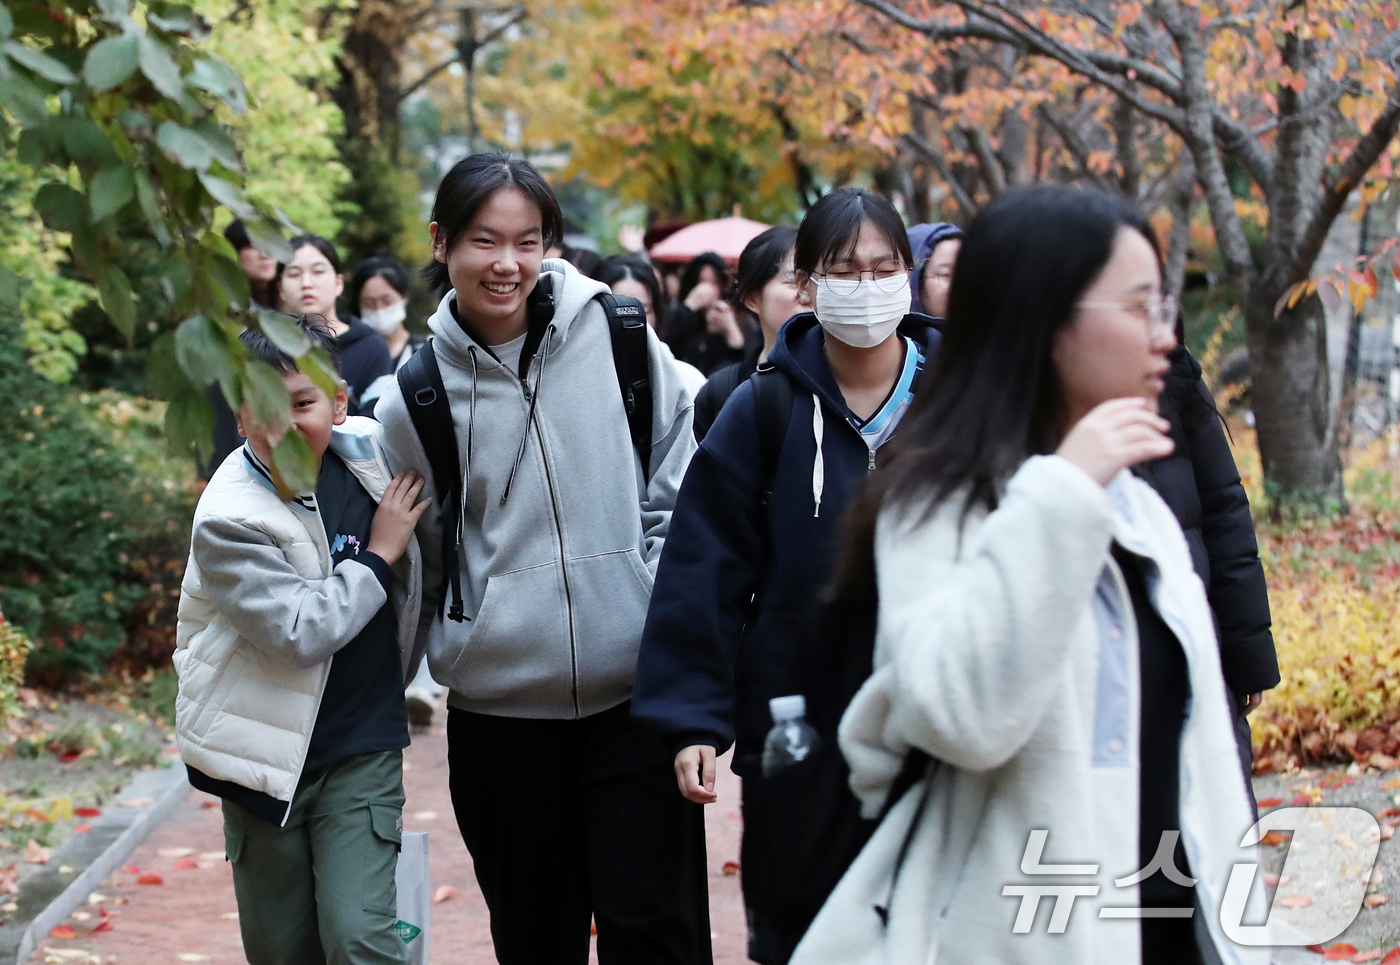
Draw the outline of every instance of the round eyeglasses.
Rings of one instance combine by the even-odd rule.
[[[851,265],[839,264],[822,274],[814,275],[818,282],[826,287],[832,294],[847,295],[854,293],[865,276],[870,275],[874,285],[879,289],[887,293],[895,293],[908,284],[910,270],[900,262],[888,261],[879,264],[872,269],[859,269]]]
[[[1174,297],[1158,294],[1153,294],[1144,298],[1118,302],[1079,302],[1076,307],[1087,308],[1103,308],[1119,310],[1139,318],[1147,325],[1150,333],[1175,329],[1180,302]]]

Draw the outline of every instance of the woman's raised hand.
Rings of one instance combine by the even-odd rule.
[[[1174,444],[1168,436],[1169,422],[1155,413],[1144,399],[1134,397],[1113,399],[1098,405],[1074,425],[1057,450],[1057,454],[1079,467],[1104,487],[1124,468],[1169,455],[1174,450]]]

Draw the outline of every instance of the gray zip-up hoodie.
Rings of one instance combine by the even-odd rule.
[[[596,294],[609,290],[562,260],[546,260],[541,276],[552,283],[555,312],[522,378],[464,331],[452,311],[456,291],[447,293],[429,323],[452,410],[466,493],[460,549],[465,622],[444,620],[440,604],[445,590],[440,558],[441,522],[435,495],[417,530],[424,557],[424,594],[420,634],[426,634],[429,665],[435,679],[450,688],[449,706],[499,716],[564,719],[598,714],[630,698],[638,648],[654,577],[679,486],[694,448],[691,399],[653,333],[648,333],[654,406],[650,482],[646,482],[630,436],[613,361],[609,326]],[[428,461],[396,383],[384,395],[375,412],[385,426],[385,446],[394,472],[415,469],[432,482]]]

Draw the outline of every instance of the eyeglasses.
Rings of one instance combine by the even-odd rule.
[[[1152,294],[1140,300],[1125,302],[1079,302],[1076,307],[1085,308],[1102,308],[1119,310],[1138,317],[1147,325],[1150,335],[1159,331],[1174,330],[1178,316],[1179,302],[1175,297],[1158,294]]]
[[[824,274],[814,276],[820,283],[824,284],[831,293],[839,295],[849,295],[856,291],[861,280],[869,273],[877,289],[889,293],[897,292],[902,287],[908,284],[909,269],[900,262],[887,261],[879,264],[874,269],[859,269],[854,266],[842,264],[834,266]]]
[[[330,265],[321,263],[312,266],[306,273],[299,267],[286,267],[283,272],[283,278],[293,282],[300,281],[305,273],[309,274],[313,279],[320,280],[334,273]]]

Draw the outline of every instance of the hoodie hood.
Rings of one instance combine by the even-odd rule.
[[[379,337],[375,331],[355,316],[349,316],[339,319],[349,326],[347,331],[335,338],[342,351],[346,348],[359,342],[368,337]]]
[[[529,335],[526,342],[539,345],[543,338],[544,329],[553,327],[548,343],[539,348],[545,354],[552,354],[567,340],[570,329],[586,305],[598,294],[609,291],[608,286],[582,274],[570,263],[562,259],[545,259],[537,283],[527,300]],[[501,367],[501,363],[483,342],[477,340],[460,322],[456,310],[456,291],[452,288],[443,297],[428,323],[430,329],[438,339],[438,348],[459,365],[470,366],[471,349],[475,348],[476,364],[483,368]]]
[[[914,268],[911,279],[912,298],[911,303],[911,311],[917,313],[925,313],[921,297],[922,279],[926,262],[937,245],[944,240],[963,238],[963,231],[954,224],[939,222],[914,225],[908,229],[907,233],[914,261]]]
[[[855,424],[859,421],[847,406],[832,373],[824,351],[825,335],[814,313],[808,312],[791,317],[780,329],[767,360],[768,364],[788,375],[796,388],[819,397],[828,408]],[[939,321],[923,314],[909,313],[898,325],[897,334],[911,338],[920,347],[927,364],[931,364],[939,344]]]

